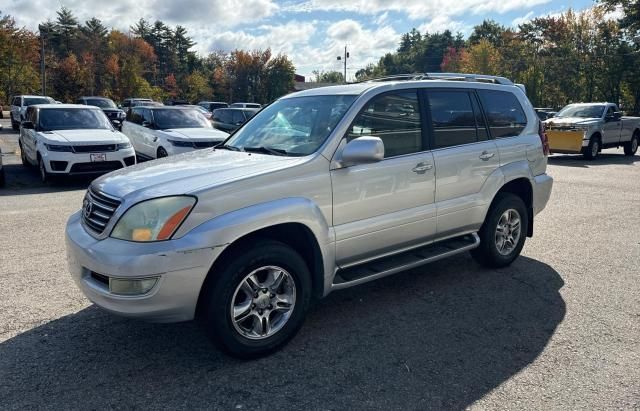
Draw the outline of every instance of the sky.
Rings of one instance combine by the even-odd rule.
[[[346,45],[350,55],[348,62],[348,79],[352,78],[357,70],[375,62],[386,53],[396,49],[401,35],[416,27],[422,32],[441,32],[447,29],[468,35],[474,26],[486,19],[492,19],[506,26],[514,26],[536,17],[560,13],[568,9],[583,10],[594,6],[593,0],[571,0],[566,2],[547,0],[277,0],[113,0],[106,2],[102,0],[0,0],[0,13],[12,15],[20,26],[36,29],[39,22],[55,18],[56,11],[62,6],[69,8],[82,22],[94,16],[101,19],[106,26],[125,31],[141,17],[151,21],[159,19],[167,24],[184,26],[197,43],[194,49],[202,55],[215,50],[229,51],[236,49],[250,50],[271,48],[274,53],[286,53],[292,60],[298,73],[309,78],[314,70],[329,71],[343,69],[342,63],[336,57],[343,54]]]

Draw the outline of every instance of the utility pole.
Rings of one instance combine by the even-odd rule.
[[[343,60],[344,64],[344,82],[347,83],[347,60],[350,56],[349,52],[347,50],[347,45],[345,45],[344,52],[344,58],[341,56],[337,56],[337,59],[338,61]]]

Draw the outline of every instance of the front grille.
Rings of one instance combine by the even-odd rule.
[[[73,150],[77,153],[98,152],[112,152],[117,150],[117,144],[107,144],[105,145],[77,145],[73,146]]]
[[[123,167],[121,161],[106,161],[102,162],[77,163],[72,166],[69,173],[85,173],[104,172],[111,171],[119,169]]]
[[[216,145],[220,144],[220,141],[199,141],[193,143],[195,148],[207,148],[212,147]]]
[[[98,192],[91,188],[90,187],[85,196],[83,203],[82,215],[83,221],[89,228],[99,234],[103,232],[121,202],[117,199]]]

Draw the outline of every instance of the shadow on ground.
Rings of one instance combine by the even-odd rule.
[[[194,323],[160,325],[143,323],[114,317],[93,306],[23,333],[0,344],[0,405],[11,408],[210,408],[274,409],[278,408],[335,409],[371,408],[420,409],[432,408],[463,409],[522,370],[539,356],[565,315],[565,304],[559,292],[564,282],[551,266],[522,256],[510,268],[495,271],[481,270],[468,256],[448,260],[349,290],[334,293],[313,308],[300,334],[281,351],[269,357],[249,362],[229,358],[213,347]]]
[[[587,160],[581,155],[567,155],[555,154],[547,159],[550,165],[585,168],[607,165],[633,165],[640,162],[640,156],[625,156],[620,150],[620,154],[614,153],[602,153],[594,160]]]
[[[67,176],[55,179],[51,182],[43,183],[41,182],[39,173],[37,167],[26,167],[21,164],[16,164],[16,162],[2,165],[5,171],[6,186],[0,189],[0,197],[5,196],[11,196],[35,194],[41,194],[79,190],[85,190],[96,176]]]

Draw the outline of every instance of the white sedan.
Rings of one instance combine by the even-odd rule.
[[[20,131],[19,143],[22,162],[25,166],[37,165],[43,182],[49,180],[52,176],[84,174],[98,174],[113,171],[136,163],[135,153],[127,137],[115,129],[100,108],[82,105],[62,104],[46,104],[28,107]]]
[[[176,106],[154,107],[141,106],[132,108],[127,115],[127,119],[123,122],[122,131],[130,140],[138,156],[145,159],[153,159],[214,146],[225,140],[229,135],[212,127],[211,122],[204,117],[198,110],[192,108]]]

